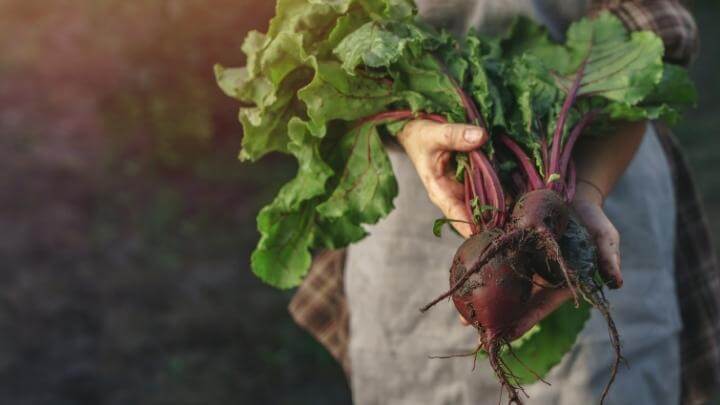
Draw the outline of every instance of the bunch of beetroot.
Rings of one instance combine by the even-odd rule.
[[[252,271],[265,282],[281,289],[299,285],[309,268],[314,250],[343,248],[367,236],[364,225],[375,223],[391,213],[398,186],[382,139],[395,136],[410,119],[482,125],[491,137],[482,149],[457,156],[457,179],[464,183],[466,207],[474,234],[457,251],[450,270],[450,289],[424,308],[451,296],[460,314],[479,330],[482,349],[513,402],[520,402],[520,384],[540,379],[570,349],[593,307],[605,317],[616,356],[610,379],[611,383],[621,358],[619,338],[602,291],[594,243],[570,207],[577,187],[572,148],[580,136],[604,136],[616,120],[678,119],[680,108],[694,101],[695,92],[683,69],[663,63],[663,42],[651,32],[628,33],[620,21],[608,13],[571,24],[562,43],[554,42],[543,28],[527,20],[515,24],[503,35],[487,38],[471,31],[460,39],[419,22],[413,0],[279,0],[267,33],[249,32],[242,47],[247,64],[240,68],[216,67],[217,80],[225,93],[239,100],[243,134],[241,160],[256,160],[274,151],[291,155],[298,161],[297,173],[257,215],[260,238],[251,260]],[[563,288],[573,297],[520,337],[531,325],[521,324],[546,295]]]
[[[576,179],[571,157],[574,141],[597,114],[592,110],[577,123],[560,151],[562,128],[558,126],[552,144],[556,146],[552,151],[542,150],[543,163],[546,168],[546,178],[541,178],[527,154],[508,135],[502,134],[498,137],[506,152],[516,160],[519,170],[511,173],[512,182],[505,192],[495,169],[502,161],[491,162],[481,150],[468,153],[469,163],[464,172],[465,202],[473,233],[457,250],[450,269],[450,289],[422,308],[423,312],[447,297],[451,297],[460,315],[478,330],[481,342],[475,353],[482,349],[487,353],[489,362],[509,396],[509,403],[522,403],[517,391],[522,389],[520,382],[501,355],[503,349],[514,355],[511,343],[528,325],[519,325],[545,295],[539,290],[569,289],[577,307],[581,298],[598,310],[606,320],[611,341],[615,351],[615,359],[608,382],[601,397],[601,404],[615,378],[621,358],[619,336],[597,276],[596,251],[593,240],[571,208]],[[561,115],[572,106],[576,92],[571,91]],[[479,211],[472,209],[478,202],[489,209]],[[468,106],[468,115],[478,119],[472,106]],[[504,154],[496,150],[497,158]],[[560,176],[553,177],[559,170]]]

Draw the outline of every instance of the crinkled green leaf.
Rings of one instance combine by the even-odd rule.
[[[600,96],[614,101],[637,103],[650,93],[662,77],[663,65],[663,45],[661,39],[651,32],[633,32],[629,34],[620,20],[608,12],[604,12],[594,19],[584,19],[572,24],[568,30],[566,44],[558,45],[554,52],[546,52],[547,47],[543,45],[537,55],[548,68],[556,72],[559,86],[567,91],[579,75],[580,79],[579,96],[587,95]],[[533,54],[533,47],[528,50]]]
[[[434,55],[426,53],[416,57],[409,56],[398,61],[395,70],[391,71],[396,91],[410,91],[407,100],[411,103],[416,102],[412,105],[412,109],[419,109],[426,112],[442,113],[449,117],[451,122],[465,122],[465,114],[460,97],[455,88],[452,81],[444,71],[439,61]],[[417,98],[410,98],[410,94],[418,94]]]
[[[538,170],[542,172],[543,164],[540,153],[540,138],[554,133],[563,101],[577,82],[577,100],[566,116],[561,139],[565,139],[571,128],[590,107],[600,109],[604,114],[604,119],[665,119],[672,122],[678,118],[678,110],[695,97],[692,86],[685,78],[684,70],[676,67],[665,68],[662,61],[663,49],[662,41],[652,32],[628,32],[620,21],[610,13],[601,13],[597,18],[580,20],[569,27],[564,44],[551,44],[545,31],[528,22],[517,24],[503,41],[503,49],[513,56],[507,83],[514,93],[510,130],[510,134],[535,158]]]
[[[346,163],[337,186],[327,200],[317,207],[318,213],[325,218],[333,218],[346,217],[355,223],[374,223],[389,213],[394,207],[392,202],[398,191],[397,185],[388,156],[378,134],[376,125],[365,124],[356,128],[344,136],[338,147],[338,153],[342,154]]]
[[[282,187],[274,201],[263,209],[258,216],[258,229],[262,236],[252,256],[252,267],[256,275],[265,281],[279,288],[291,288],[299,283],[309,267],[310,257],[309,251],[315,238],[315,203],[313,199],[325,193],[325,183],[333,173],[332,169],[324,162],[319,153],[320,139],[312,135],[307,123],[293,117],[287,126],[290,140],[289,151],[297,158],[299,166],[297,176]]]
[[[609,116],[614,119],[634,120],[647,119],[660,119],[671,124],[678,122],[682,110],[693,105],[697,98],[697,92],[689,77],[686,69],[673,65],[665,65],[662,79],[652,93],[637,105],[633,105],[622,103],[614,103],[607,106],[606,111]]]
[[[401,99],[401,95],[392,91],[392,86],[386,81],[359,76],[348,76],[337,62],[326,62],[318,65],[313,81],[298,92],[298,98],[307,105],[307,113],[317,124],[324,125],[327,121],[338,119],[349,121],[353,121],[385,110],[390,103]]]
[[[367,234],[362,225],[355,223],[346,217],[328,218],[316,217],[315,246],[327,249],[338,249],[343,248],[364,238]]]
[[[416,8],[414,2],[411,0],[360,0],[359,3],[361,3],[368,13],[377,19],[379,18],[398,21],[407,19],[413,17],[416,12]]]
[[[689,76],[687,69],[674,65],[668,64],[664,66],[662,79],[650,94],[643,100],[641,104],[651,105],[652,104],[669,104],[680,107],[687,107],[695,105],[697,98],[697,91]]]
[[[517,17],[511,24],[505,34],[498,38],[501,49],[502,55],[507,58],[512,58],[519,57],[529,52],[544,59],[548,59],[565,58],[565,51],[558,49],[557,44],[551,40],[547,28],[538,24],[526,17]]]
[[[551,75],[537,58],[531,55],[524,55],[513,60],[508,68],[509,86],[513,93],[515,105],[513,123],[512,128],[516,134],[521,134],[534,137],[533,130],[537,122],[545,121],[550,118],[554,119],[554,114],[557,106],[563,102],[565,95],[557,88]]]
[[[509,96],[504,89],[500,76],[505,75],[503,64],[497,59],[500,51],[498,40],[481,37],[472,33],[466,37],[464,46],[466,58],[469,64],[468,77],[465,81],[465,87],[468,93],[476,103],[485,123],[490,127],[507,127],[505,108],[508,102],[505,98]]]
[[[263,77],[251,79],[247,68],[233,68],[227,69],[219,65],[215,65],[215,74],[218,84],[226,95],[247,103],[252,103],[256,105],[265,105],[270,104],[269,97],[273,96],[274,89],[272,84]]]
[[[372,21],[365,24],[342,40],[334,50],[335,55],[342,61],[342,66],[348,74],[354,75],[356,67],[361,64],[371,68],[386,67],[392,64],[402,57],[407,48],[412,46],[416,47],[424,40],[424,33],[412,25],[396,23],[391,24]]]
[[[240,155],[241,160],[256,160],[268,153],[277,151],[286,153],[290,153],[288,147],[290,140],[288,133],[288,123],[293,117],[304,115],[304,107],[296,98],[295,93],[310,81],[309,71],[299,70],[286,78],[280,87],[278,97],[271,105],[264,107],[247,107],[240,110],[239,117],[243,127],[242,149]]]
[[[284,212],[272,204],[263,208],[258,215],[258,228],[261,233],[261,238],[251,257],[251,265],[254,273],[265,282],[278,288],[286,289],[297,286],[302,280],[310,266],[311,260],[310,248],[314,238],[314,219],[315,213],[311,202],[306,202],[298,211]]]

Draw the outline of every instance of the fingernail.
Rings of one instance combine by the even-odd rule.
[[[476,143],[478,142],[482,139],[483,135],[483,131],[478,128],[472,127],[465,129],[464,134],[465,135],[463,135],[466,142],[471,143]]]

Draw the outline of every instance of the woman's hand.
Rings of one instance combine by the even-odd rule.
[[[620,266],[619,244],[620,240],[619,233],[604,213],[602,206],[604,198],[601,192],[593,185],[584,181],[579,181],[577,187],[577,191],[573,203],[573,208],[593,238],[598,248],[599,270],[601,276],[609,288],[616,289],[622,287],[623,281]],[[509,333],[510,340],[518,338],[573,296],[568,288],[556,289],[548,289],[535,286],[528,305],[529,310],[517,323],[514,330]],[[467,321],[460,317],[462,325],[468,325]]]
[[[594,238],[598,247],[600,272],[610,288],[620,288],[623,282],[620,270],[619,234],[602,209],[603,190],[609,190],[627,166],[639,144],[645,127],[645,123],[632,123],[621,128],[616,136],[600,145],[589,142],[580,142],[578,173],[580,178],[601,179],[600,186],[596,188],[595,183],[582,180],[578,182],[573,206],[583,223]],[[454,173],[450,170],[449,163],[453,151],[470,151],[483,145],[488,138],[484,130],[475,126],[460,124],[442,124],[424,120],[415,120],[407,124],[398,136],[399,141],[412,161],[425,187],[431,201],[438,206],[447,218],[470,221],[463,202],[464,187],[454,179]],[[532,295],[528,313],[516,326],[516,330],[510,334],[519,337],[570,298],[571,294],[567,288],[559,289],[536,289]],[[470,236],[471,230],[469,224],[453,223],[458,232],[465,237]],[[461,322],[466,323],[461,317]]]
[[[620,236],[616,228],[606,216],[602,207],[604,197],[599,189],[591,183],[580,179],[577,185],[577,192],[573,204],[574,209],[589,232],[594,239],[598,249],[599,269],[600,275],[610,288],[615,289],[622,287],[623,280],[620,268],[621,263],[619,250]]]
[[[425,187],[430,199],[443,213],[448,218],[471,222],[466,212],[463,198],[464,192],[463,186],[454,179],[454,173],[450,169],[449,162],[453,152],[458,151],[467,152],[482,146],[488,139],[486,132],[480,127],[462,124],[445,124],[424,120],[414,120],[405,125],[404,129],[398,134],[398,139],[414,165],[419,176]],[[453,225],[458,232],[465,237],[469,237],[471,233],[470,225],[463,223],[454,222]]]

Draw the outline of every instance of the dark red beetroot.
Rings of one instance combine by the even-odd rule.
[[[619,338],[600,284],[596,281],[597,265],[596,249],[590,235],[565,201],[553,190],[541,189],[528,192],[519,198],[506,226],[508,232],[495,228],[473,235],[458,248],[450,270],[450,290],[423,308],[425,310],[450,295],[457,309],[464,318],[478,329],[481,339],[481,348],[487,351],[491,366],[509,395],[511,403],[521,403],[517,390],[522,388],[511,380],[513,375],[500,358],[500,348],[509,347],[510,340],[516,338],[518,322],[531,310],[529,304],[536,278],[547,288],[568,287],[577,301],[576,292],[601,312],[607,322],[616,357],[610,379],[601,397],[601,404],[614,380],[621,356]]]
[[[556,284],[564,280],[571,291],[576,302],[577,298],[576,289],[577,283],[571,269],[566,264],[558,242],[567,230],[571,210],[559,194],[550,189],[538,189],[527,193],[521,196],[516,203],[511,216],[510,225],[512,229],[527,231],[534,243],[519,247],[534,259],[535,269],[542,278],[552,284]]]
[[[511,220],[511,226],[516,229],[533,229],[539,231],[550,232],[552,236],[558,239],[563,235],[567,227],[569,219],[569,210],[567,205],[557,193],[549,189],[541,189],[527,192],[519,198],[513,209]]]
[[[530,258],[530,264],[541,277],[548,282],[556,284],[565,279],[564,285],[570,289],[577,302],[576,289],[582,298],[598,310],[606,320],[610,337],[615,353],[615,359],[609,380],[601,397],[602,404],[616,375],[619,364],[622,360],[619,335],[609,310],[609,305],[602,291],[602,286],[594,276],[598,274],[597,261],[597,249],[591,236],[572,209],[562,199],[559,194],[549,189],[540,189],[524,194],[517,202],[512,213],[511,224],[517,229],[525,229],[534,235],[535,246],[528,253],[526,244],[525,249]]]
[[[509,339],[517,323],[527,312],[533,286],[531,268],[523,261],[526,255],[508,255],[509,250],[496,255],[485,264],[481,264],[483,253],[496,241],[503,236],[503,232],[497,229],[493,229],[474,235],[465,241],[456,252],[450,271],[450,284],[454,285],[465,280],[452,296],[453,301],[460,314],[471,324],[478,329],[481,337],[480,347],[487,351],[490,365],[509,394],[511,403],[521,403],[516,391],[520,387],[510,381],[511,373],[500,356],[500,349],[509,344]],[[466,277],[479,264],[481,267]]]
[[[527,310],[526,306],[532,289],[531,272],[528,272],[529,267],[520,261],[523,256],[509,257],[503,253],[494,257],[478,271],[471,275],[463,285],[452,296],[453,301],[461,315],[474,326],[488,331],[492,335],[500,335],[515,325],[517,321]],[[474,235],[465,241],[456,252],[450,272],[450,283],[455,284],[471,269],[478,264],[478,259],[491,242],[501,236],[502,232],[496,229]]]

